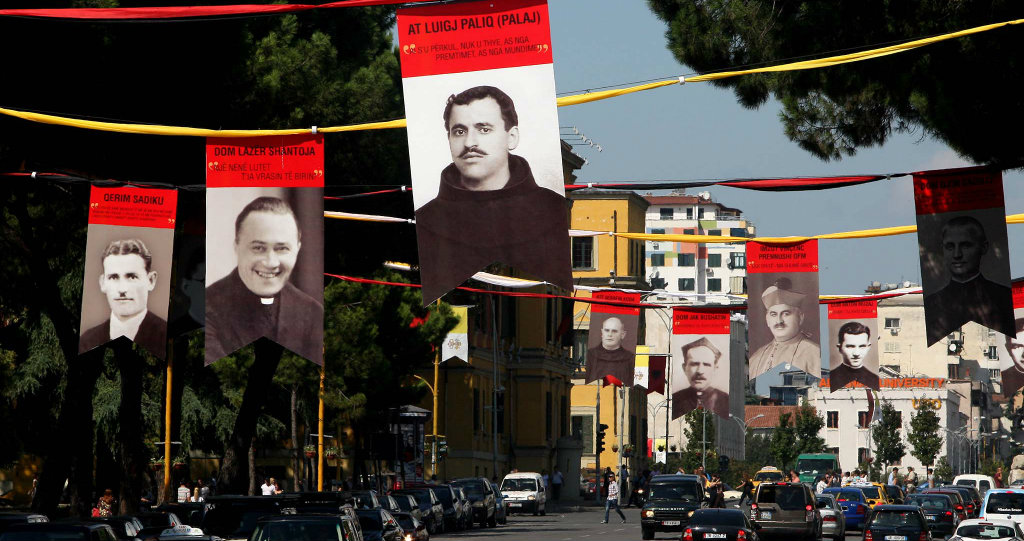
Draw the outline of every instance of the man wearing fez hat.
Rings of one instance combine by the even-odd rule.
[[[592,381],[608,375],[615,377],[626,385],[632,385],[636,353],[622,346],[627,335],[624,323],[619,317],[611,316],[604,320],[601,327],[601,341],[597,346],[588,349],[586,361],[587,365],[587,381]]]
[[[749,373],[754,377],[766,372],[776,365],[788,363],[807,373],[818,374],[816,367],[820,367],[820,346],[801,330],[805,317],[803,306],[807,295],[792,289],[792,283],[789,278],[782,277],[763,291],[761,299],[766,309],[766,323],[773,336],[773,340],[759,348],[749,359]]]
[[[870,388],[879,389],[879,375],[866,362],[873,345],[870,328],[858,321],[848,321],[841,326],[837,333],[837,347],[841,360],[840,365],[831,371],[829,375],[831,389],[835,390],[844,387],[852,381],[856,381]]]
[[[700,407],[710,410],[723,418],[727,418],[729,414],[729,398],[727,393],[711,386],[711,378],[718,369],[721,351],[717,348],[705,337],[701,338],[682,347],[683,364],[683,371],[689,382],[689,387],[673,393],[672,398],[673,418]]]
[[[1001,374],[1002,392],[1004,396],[1017,390],[1024,386],[1024,317],[1015,319],[1015,334],[1006,336],[1005,346],[1010,358],[1008,365],[1005,361],[1001,363],[1004,367]]]

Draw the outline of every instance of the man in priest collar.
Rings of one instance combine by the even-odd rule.
[[[1012,333],[1013,323],[1012,297],[1010,287],[988,280],[981,271],[982,257],[992,252],[985,230],[981,222],[972,216],[959,216],[949,220],[943,227],[941,249],[944,264],[951,280],[937,292],[925,296],[924,301],[928,344],[933,344],[968,321],[974,321],[984,326],[1006,334]]]
[[[622,346],[628,334],[623,322],[620,318],[612,316],[604,320],[601,327],[601,340],[598,345],[588,350],[586,359],[587,367],[587,383],[608,376],[613,376],[627,386],[632,385],[636,353]]]
[[[672,393],[672,402],[673,418],[677,417],[700,407],[711,411],[724,418],[729,418],[729,398],[727,393],[711,385],[711,379],[719,367],[719,360],[722,354],[705,336],[685,345],[681,348],[683,359],[683,371],[690,385],[686,388]]]
[[[757,377],[777,365],[788,363],[794,367],[816,377],[820,372],[820,351],[818,343],[810,339],[809,335],[801,330],[805,317],[803,306],[806,294],[792,289],[792,281],[788,278],[782,277],[763,291],[761,299],[766,309],[766,324],[773,336],[772,340],[758,349],[749,359],[749,377]]]
[[[873,346],[870,328],[858,321],[849,321],[841,326],[837,333],[837,347],[841,360],[840,365],[831,371],[829,375],[831,389],[836,390],[845,387],[849,382],[856,381],[870,388],[879,389],[879,377],[876,370],[867,365],[866,361]]]
[[[148,310],[148,295],[156,287],[157,273],[152,270],[152,255],[143,242],[138,239],[113,240],[104,250],[102,258],[103,271],[99,278],[99,288],[106,296],[111,313],[106,321],[83,332],[80,339],[79,352],[83,353],[117,338],[124,336],[162,358],[166,349],[166,321]]]
[[[322,304],[290,283],[289,279],[295,266],[301,246],[301,233],[293,209],[281,198],[264,196],[255,199],[243,208],[236,219],[234,247],[237,265],[229,274],[206,288],[206,364],[211,363],[264,336],[314,362],[322,362],[323,318]]]
[[[525,158],[512,153],[520,144],[519,118],[513,100],[501,89],[491,86],[476,86],[449,97],[442,115],[452,161],[441,173],[437,196],[416,210],[417,233],[423,298],[427,302],[440,296],[480,269],[495,262],[510,264],[536,277],[567,287],[572,283],[569,254],[567,202],[562,195],[537,183],[530,165]]]
[[[1005,346],[1009,357],[1009,364],[1005,360],[1001,363],[1004,367],[1001,376],[1001,391],[1004,396],[1010,396],[1024,385],[1024,316],[1015,320],[1015,334],[1006,336]]]

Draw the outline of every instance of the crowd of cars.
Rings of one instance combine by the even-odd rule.
[[[532,504],[527,508],[541,513],[545,510],[543,496],[538,500],[537,492],[518,490],[532,476],[523,473],[509,483],[510,490],[505,491],[484,477],[457,479],[445,484],[409,484],[385,494],[370,490],[282,494],[270,496],[213,496],[201,503],[175,503],[126,516],[50,521],[46,516],[28,512],[0,512],[0,541],[283,541],[427,541],[432,535],[475,528],[492,528],[505,523],[509,509],[521,511],[526,501]]]

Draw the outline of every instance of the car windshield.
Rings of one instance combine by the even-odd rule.
[[[790,485],[767,485],[761,484],[757,496],[757,504],[777,504],[780,509],[787,510],[795,510],[803,508],[807,505],[804,486]]]
[[[300,541],[342,541],[343,537],[340,525],[337,521],[318,520],[270,522],[259,524],[250,541],[275,541],[279,540]]]
[[[843,490],[834,493],[838,501],[862,501],[863,497],[863,492],[856,490]]]
[[[760,472],[756,473],[753,479],[754,481],[765,482],[763,481],[772,482],[779,481],[783,480],[783,473],[780,471],[769,471],[765,472]]]
[[[254,530],[258,519],[264,516],[277,514],[277,510],[273,508],[253,508],[249,506],[237,506],[218,504],[210,508],[204,515],[201,528],[205,533],[225,537],[248,537]]]
[[[419,490],[412,491],[413,496],[416,498],[420,505],[430,505],[432,501],[430,495],[430,491],[425,489]]]
[[[1024,494],[1009,492],[994,492],[990,491],[985,513],[1012,514],[1017,515],[1024,514]]]
[[[696,482],[690,481],[688,482],[652,482],[650,485],[650,499],[680,500],[685,501],[695,502],[699,500],[698,493],[699,487]]]
[[[988,524],[971,524],[960,526],[956,532],[956,536],[980,539],[995,539],[1015,537],[1014,528],[1008,526]]]
[[[886,527],[922,527],[920,517],[917,512],[899,511],[880,511],[875,514],[871,521],[871,526]]]
[[[916,505],[926,511],[940,511],[948,509],[951,507],[949,499],[944,497],[936,496],[922,496],[917,495],[909,497],[906,503],[909,505]]]
[[[832,498],[820,497],[816,497],[816,504],[819,509],[832,509],[834,505]]]
[[[416,529],[414,523],[412,516],[397,516],[396,519],[404,530],[409,531]]]
[[[519,491],[526,491],[535,492],[537,489],[537,484],[535,479],[523,478],[508,478],[503,481],[501,490],[510,492]]]
[[[441,488],[437,490],[436,489],[435,493],[441,501],[446,507],[451,506],[453,501],[452,494],[450,490],[446,488]]]
[[[822,474],[835,466],[834,461],[829,459],[803,459],[798,462],[797,468],[799,473]]]
[[[873,486],[865,486],[859,487],[867,499],[881,499],[879,487]]]
[[[902,495],[898,487],[892,486],[886,486],[885,488],[886,492],[890,499],[894,499],[898,498]]]
[[[484,488],[480,482],[475,480],[469,480],[465,481],[452,483],[462,488],[467,495],[468,498],[473,499],[482,499],[485,494]]]
[[[404,511],[411,511],[414,507],[412,502],[408,496],[402,495],[398,495],[394,497],[398,503],[399,508]]]
[[[743,514],[739,512],[725,512],[717,511],[707,512],[702,510],[695,513],[690,522],[691,525],[735,526],[740,527],[744,526]]]
[[[374,515],[360,513],[359,516],[360,525],[363,530],[378,531],[383,530],[383,524],[379,514],[372,514]]]

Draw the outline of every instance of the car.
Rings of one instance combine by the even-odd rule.
[[[895,485],[891,485],[885,484],[883,487],[890,502],[894,504],[903,504],[905,500],[906,496],[904,489],[902,487]]]
[[[727,541],[759,541],[760,537],[756,529],[743,512],[737,509],[696,509],[681,537],[682,541],[714,540]]]
[[[753,481],[753,487],[755,490],[760,483],[765,482],[777,482],[785,480],[785,474],[777,468],[773,466],[765,466],[754,474],[752,481]]]
[[[696,475],[660,475],[652,477],[648,485],[648,497],[641,510],[641,520],[642,538],[646,540],[653,539],[656,532],[683,532],[691,517],[706,500],[705,492]]]
[[[292,505],[292,499],[288,496],[281,495],[261,496],[234,496],[220,495],[208,497],[204,504],[204,512],[201,528],[205,533],[219,536],[228,539],[248,539],[253,532],[259,519],[265,516],[279,515],[285,505]]]
[[[945,535],[950,535],[965,517],[963,510],[957,510],[955,502],[950,495],[942,494],[913,494],[907,498],[906,505],[916,505],[921,509],[929,525],[930,530],[934,533]]]
[[[440,501],[434,491],[424,485],[419,487],[411,487],[391,492],[395,495],[408,495],[414,497],[418,505],[421,512],[423,522],[427,525],[428,531],[431,535],[438,533],[443,529],[443,509]],[[400,500],[400,506],[403,504]]]
[[[831,487],[825,489],[821,494],[831,494],[836,498],[837,502],[842,510],[845,521],[845,530],[861,529],[870,511],[870,505],[861,490],[855,488],[845,487]]]
[[[893,503],[889,499],[883,484],[878,483],[868,482],[866,483],[852,483],[847,486],[862,490],[867,500],[872,508],[878,505],[889,504]]]
[[[829,471],[838,472],[840,469],[837,455],[828,453],[805,453],[797,456],[795,468],[801,482],[812,484],[820,477],[822,477]]]
[[[794,536],[810,540],[819,539],[822,534],[822,517],[816,506],[815,496],[807,485],[801,483],[783,482],[763,482],[757,487],[750,509],[750,520],[762,535]]]
[[[938,489],[945,490],[955,490],[960,493],[967,505],[969,518],[977,518],[980,513],[981,506],[983,498],[979,491],[975,487],[968,485],[943,485]]]
[[[378,493],[374,490],[356,490],[348,492],[356,502],[352,505],[357,509],[375,509],[383,507]]]
[[[830,537],[838,541],[842,541],[845,536],[845,519],[843,509],[833,494],[822,494],[815,495],[817,507],[822,517],[822,537]]]
[[[8,527],[17,524],[36,523],[49,522],[48,516],[41,514],[28,512],[0,511],[0,533],[4,532]]]
[[[357,512],[364,541],[403,541],[404,531],[396,519],[386,510],[382,508],[376,509],[358,509]]]
[[[165,530],[184,523],[175,513],[167,512],[141,512],[134,515],[142,524],[143,528],[138,532],[137,537],[143,538],[160,535]]]
[[[186,524],[179,524],[179,525],[166,529],[155,537],[147,537],[145,541],[223,541],[222,537],[206,534],[200,529]]]
[[[492,482],[491,485],[493,491],[494,491],[496,503],[496,519],[498,523],[503,525],[507,523],[507,503],[504,496],[497,485]]]
[[[531,512],[535,515],[546,513],[546,494],[542,477],[538,474],[533,472],[519,472],[506,475],[502,482],[500,490],[508,503],[508,512],[512,513],[519,512]]]
[[[864,528],[862,541],[930,541],[931,537],[928,523],[921,509],[914,505],[904,505],[880,504],[873,509]]]
[[[960,486],[969,486],[974,487],[982,496],[989,490],[998,486],[994,478],[988,475],[972,474],[962,474],[954,477],[952,484]]]
[[[956,507],[958,511],[963,511],[965,519],[970,518],[974,518],[969,510],[968,503],[961,492],[954,490],[933,488],[931,489],[927,489],[919,493],[922,494],[945,494],[953,496],[956,503]]]
[[[450,484],[461,487],[472,503],[473,507],[473,520],[482,526],[496,527],[496,511],[495,496],[489,480],[482,477],[454,479]]]
[[[203,513],[203,504],[199,502],[175,502],[162,504],[152,510],[159,512],[169,512],[173,513],[181,519],[186,524],[191,526],[200,527]]]
[[[379,497],[383,507],[394,514],[394,513],[403,512],[395,498],[389,494],[385,495],[380,495]]]
[[[360,541],[364,540],[358,519],[345,514],[304,514],[300,515],[277,515],[261,517],[254,525],[250,541],[276,541],[280,540],[297,541]]]
[[[954,534],[956,541],[991,541],[1002,539],[1010,541],[1019,541],[1024,540],[1024,535],[1019,524],[1011,520],[995,519],[988,520],[982,519],[969,519],[961,523],[957,528]]]
[[[403,494],[392,492],[390,495],[397,503],[400,512],[410,513],[416,520],[422,522],[426,525],[426,521],[425,520],[419,504],[414,496],[410,494]]]
[[[442,505],[444,525],[444,531],[455,531],[464,529],[466,519],[461,504],[457,500],[456,495],[451,485],[437,485],[432,487],[437,495]],[[472,518],[468,519],[471,523]]]
[[[997,519],[1010,520],[1020,525],[1024,522],[1024,489],[1011,488],[989,490],[986,494],[979,518],[988,520]]]
[[[1014,488],[1024,486],[1024,478],[1020,479],[1018,479],[1011,482],[1009,486],[1010,488]]]
[[[5,541],[116,541],[116,536],[110,525],[98,523],[70,523],[48,522],[36,522],[32,523],[22,523],[10,525],[0,536],[0,540]]]
[[[104,523],[110,525],[119,540],[131,540],[141,538],[140,533],[144,528],[140,520],[132,516],[114,516],[110,517],[92,517],[80,521],[87,522]]]
[[[403,541],[429,541],[429,534],[424,523],[415,518],[412,514],[404,512],[397,512],[391,514],[398,522],[403,532]]]

